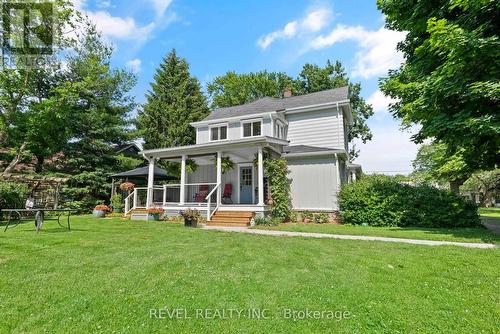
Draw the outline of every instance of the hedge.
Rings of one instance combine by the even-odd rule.
[[[339,204],[343,223],[356,225],[367,224],[371,226],[406,226],[429,227],[475,227],[481,225],[476,205],[470,201],[445,190],[438,189],[427,185],[411,185],[400,183],[392,177],[380,175],[373,175],[364,177],[356,182],[343,186],[339,195]]]
[[[24,208],[26,199],[28,195],[28,188],[25,184],[21,184],[10,182],[0,182],[0,208]]]

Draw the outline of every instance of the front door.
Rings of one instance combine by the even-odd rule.
[[[246,166],[244,167],[240,167],[239,172],[239,190],[240,204],[252,204],[252,193],[253,189],[252,185],[253,181],[253,166]]]

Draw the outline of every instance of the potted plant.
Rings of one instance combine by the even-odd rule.
[[[158,221],[160,217],[164,212],[164,209],[160,208],[151,208],[147,210],[148,216],[148,220]]]
[[[198,210],[190,209],[186,209],[188,210],[181,211],[180,214],[184,219],[185,226],[190,227],[197,227],[198,221],[201,217],[201,216]]]
[[[131,182],[125,182],[121,184],[120,185],[120,189],[126,191],[130,192],[129,193],[134,190],[135,186],[135,184]]]
[[[96,206],[95,207],[93,211],[93,216],[97,218],[103,218],[106,214],[106,213],[110,211],[110,209],[107,205],[101,204]]]
[[[122,200],[122,196],[119,194],[113,194],[115,195],[111,196],[110,202],[112,207],[113,213],[121,213],[123,206]]]

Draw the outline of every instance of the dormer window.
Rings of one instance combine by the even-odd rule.
[[[286,139],[285,125],[281,122],[280,121],[276,121],[274,128],[274,136],[280,139]]]
[[[227,125],[219,125],[215,126],[211,126],[210,129],[210,140],[213,141],[226,140],[227,138]]]
[[[243,136],[243,137],[247,137],[260,136],[261,134],[262,123],[261,119],[256,121],[248,121],[242,122]]]

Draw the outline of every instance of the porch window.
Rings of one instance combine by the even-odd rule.
[[[259,120],[260,121],[255,121],[247,122],[243,123],[243,137],[261,136],[261,121]]]
[[[227,125],[223,125],[219,126],[215,126],[210,128],[210,140],[213,141],[223,140],[227,139]]]

